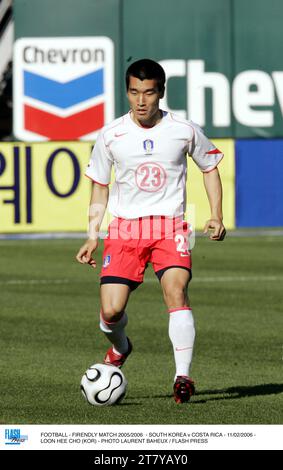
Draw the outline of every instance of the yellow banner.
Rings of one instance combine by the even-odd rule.
[[[87,233],[88,207],[91,190],[91,182],[83,175],[90,156],[92,144],[87,142],[51,142],[26,144],[27,143],[0,143],[0,232],[5,233],[81,231]],[[226,154],[219,167],[223,183],[224,195],[224,220],[227,228],[234,228],[234,199],[235,195],[234,180],[234,140],[215,140],[214,144]],[[187,190],[189,204],[195,204],[196,228],[201,229],[209,216],[209,208],[203,185],[202,174],[193,162],[189,158],[188,181]],[[110,217],[107,212],[101,230],[106,230]]]
[[[82,231],[87,231],[87,208],[90,196],[91,184],[89,180],[83,176],[90,155],[91,143],[73,142],[50,142],[33,144],[17,143],[0,143],[0,231],[5,233],[9,232]]]
[[[234,139],[213,139],[213,142],[216,147],[224,153],[224,157],[218,167],[222,182],[223,190],[223,208],[224,224],[226,228],[231,229],[235,228],[235,164]],[[203,175],[191,158],[188,158],[187,196],[188,204],[195,204],[195,224],[197,230],[202,230],[206,222],[210,216],[210,209],[203,182]],[[190,215],[188,212],[187,217],[190,221]]]

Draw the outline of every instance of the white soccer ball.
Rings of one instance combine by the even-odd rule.
[[[126,393],[127,381],[121,370],[115,366],[103,364],[94,364],[87,369],[81,380],[81,390],[84,397],[91,405],[101,406],[118,404],[122,400]]]

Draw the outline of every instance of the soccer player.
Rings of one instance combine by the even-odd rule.
[[[100,131],[90,159],[86,174],[93,182],[89,216],[89,237],[76,256],[77,261],[95,268],[97,263],[92,256],[98,245],[99,229],[109,200],[109,211],[114,217],[104,241],[103,265],[100,277],[101,309],[99,326],[111,343],[103,362],[121,367],[132,351],[132,345],[124,330],[128,321],[126,307],[131,292],[141,284],[147,264],[151,263],[162,288],[164,298],[169,314],[169,336],[173,347],[176,370],[173,389],[175,401],[180,404],[189,401],[195,390],[194,383],[189,374],[195,336],[193,313],[186,293],[191,276],[191,250],[188,242],[189,228],[183,219],[186,208],[186,187],[187,165],[186,154],[190,155],[203,173],[203,179],[211,210],[211,218],[205,223],[204,233],[210,232],[210,239],[216,241],[224,240],[225,230],[222,221],[222,188],[217,166],[223,155],[206,137],[197,125],[159,108],[159,100],[164,96],[165,82],[165,72],[158,63],[149,59],[142,59],[130,65],[126,73],[126,87],[130,111],[106,126]],[[115,180],[109,197],[108,186],[110,182],[112,165],[115,171]]]

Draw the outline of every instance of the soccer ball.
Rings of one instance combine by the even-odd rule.
[[[126,393],[127,381],[121,370],[115,366],[103,364],[94,364],[87,369],[81,380],[81,390],[84,397],[91,405],[101,406],[118,404],[122,400]]]

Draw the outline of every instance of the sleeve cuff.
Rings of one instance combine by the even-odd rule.
[[[204,170],[200,170],[204,173],[208,173],[212,171],[216,168],[217,168],[218,164],[220,163],[224,156],[224,154],[222,154],[218,161],[214,164],[216,165],[211,166]]]
[[[91,180],[92,182],[104,187],[106,187],[111,183],[107,183],[107,184],[99,182],[100,181],[95,180],[91,177],[85,173],[85,176]]]

